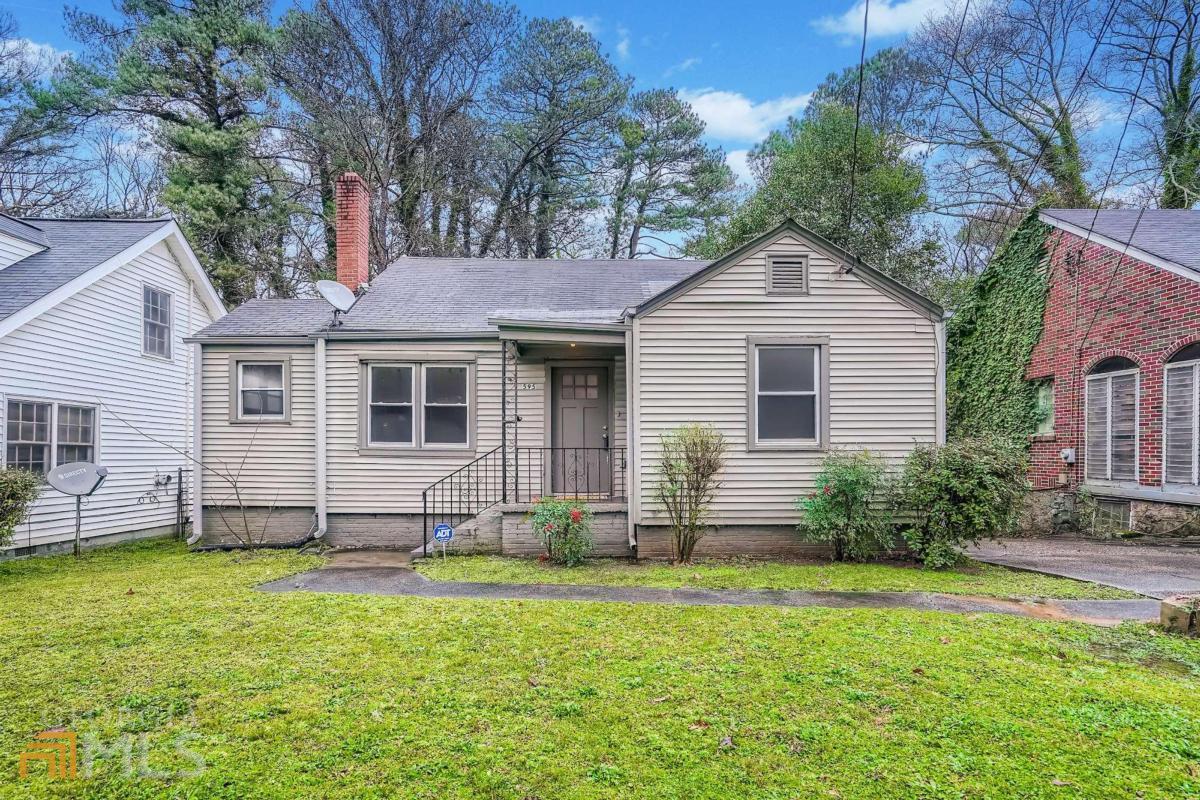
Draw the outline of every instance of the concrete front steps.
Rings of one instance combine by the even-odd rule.
[[[537,556],[545,550],[532,530],[527,517],[532,505],[528,503],[497,504],[455,527],[455,536],[446,547],[447,553],[484,554],[500,554],[508,556]],[[627,507],[625,503],[593,502],[588,504],[593,512],[592,530],[594,547],[593,556],[626,557],[633,555],[628,540]],[[428,554],[432,556],[441,553],[441,545],[430,540]],[[412,551],[412,557],[421,557],[426,552],[419,546]]]

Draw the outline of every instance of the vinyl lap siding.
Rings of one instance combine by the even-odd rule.
[[[204,345],[203,350],[203,437],[202,452],[205,466],[237,481],[236,495],[230,482],[207,471],[203,478],[205,505],[235,505],[239,496],[242,503],[249,506],[312,507],[315,503],[315,362],[313,345],[239,347]],[[291,373],[290,400],[291,418],[289,423],[235,424],[230,422],[230,360],[249,355],[266,358],[290,356]]]
[[[933,323],[851,274],[838,274],[836,262],[790,235],[753,254],[642,318],[637,342],[640,382],[638,440],[641,453],[640,522],[647,525],[666,522],[654,496],[659,435],[685,422],[707,422],[716,425],[728,439],[728,454],[722,489],[713,506],[715,524],[795,524],[794,499],[812,491],[823,453],[817,451],[747,451],[747,338],[751,336],[829,337],[830,447],[870,449],[898,461],[918,442],[936,441],[937,350]],[[810,256],[810,295],[766,295],[766,254]]]
[[[43,249],[39,246],[11,236],[0,234],[0,270]]]
[[[165,245],[160,244],[0,340],[0,399],[15,397],[99,406],[100,433],[97,460],[111,471],[99,493],[83,502],[83,533],[84,537],[123,533],[171,525],[175,522],[175,484],[155,492],[154,477],[191,464],[179,451],[190,451],[192,350],[181,340],[213,321]],[[48,488],[38,500],[31,518],[16,531],[14,547],[27,547],[68,540],[74,537],[74,501]],[[142,356],[142,283],[150,283],[174,295],[174,318],[172,360]],[[4,435],[6,403],[0,403],[0,437]]]
[[[373,343],[329,343],[327,353],[328,443],[328,513],[417,513],[421,511],[421,493],[426,487],[500,444],[500,409],[501,363],[499,341],[474,343],[417,342]],[[451,455],[426,455],[417,450],[394,454],[375,450],[359,452],[360,364],[362,360],[435,361],[440,354],[448,357],[475,356],[475,449]]]

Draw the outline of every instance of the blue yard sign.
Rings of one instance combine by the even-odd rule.
[[[449,542],[454,537],[454,529],[449,525],[444,523],[440,523],[434,526],[433,533],[433,538],[437,541],[443,543]]]

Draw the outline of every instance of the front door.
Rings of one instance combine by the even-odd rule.
[[[607,367],[553,367],[552,374],[551,457],[548,461],[552,491],[557,495],[604,497],[610,493],[612,477],[610,442],[610,419],[608,377]]]

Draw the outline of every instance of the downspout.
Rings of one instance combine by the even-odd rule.
[[[315,494],[316,521],[317,529],[312,538],[319,541],[327,532],[328,523],[327,514],[327,457],[326,342],[325,338],[316,338],[315,343]]]
[[[944,444],[946,439],[946,328],[944,319],[934,323],[936,354],[935,398],[936,408],[936,444]]]
[[[203,536],[203,453],[202,449],[203,409],[203,393],[202,389],[203,357],[202,345],[196,341],[193,346],[192,380],[193,400],[192,424],[194,469],[192,482],[193,490],[193,503],[192,516],[193,530],[186,543],[193,547]]]
[[[627,440],[628,463],[627,468],[627,509],[629,545],[636,558],[637,550],[637,526],[640,516],[640,453],[638,447],[638,430],[640,422],[640,368],[638,354],[638,336],[640,329],[640,320],[631,316],[629,329],[626,333],[625,344],[626,348]]]

